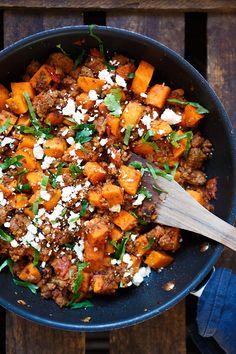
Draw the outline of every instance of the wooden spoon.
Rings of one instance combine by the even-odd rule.
[[[208,237],[236,251],[236,228],[222,220],[210,212],[200,204],[192,197],[174,180],[170,181],[163,177],[157,175],[154,179],[149,173],[145,172],[142,179],[142,185],[146,187],[152,194],[152,199],[156,202],[157,214],[158,214],[156,222],[168,226],[176,227],[194,232]],[[143,167],[150,166],[157,168],[152,164],[147,162],[146,160],[135,154],[132,154],[131,161],[138,161],[142,163]],[[166,192],[160,192],[154,189],[157,188]]]

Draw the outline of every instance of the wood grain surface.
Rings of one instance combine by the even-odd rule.
[[[122,0],[118,1],[112,0],[86,0],[82,1],[74,0],[40,0],[42,1],[34,0],[0,0],[0,7],[4,8],[15,7],[42,8],[73,8],[86,10],[113,9],[133,9],[142,11],[143,10],[159,10],[166,11],[164,10],[187,11],[216,11],[221,13],[222,11],[227,12],[236,10],[236,2],[233,0],[178,0],[175,1],[171,0],[152,0],[144,1]]]
[[[208,66],[207,70],[208,80],[211,85],[215,90],[220,99],[224,105],[235,130],[236,128],[236,102],[235,98],[236,78],[236,21],[236,14],[226,14],[222,16],[218,14],[209,14],[208,19]],[[224,266],[232,269],[236,274],[236,261],[235,252],[234,252],[226,248],[218,264],[220,266]]]

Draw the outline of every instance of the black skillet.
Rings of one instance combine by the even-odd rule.
[[[181,249],[176,253],[173,265],[159,273],[154,270],[141,286],[128,289],[119,290],[115,296],[97,297],[93,299],[94,307],[80,310],[61,309],[52,301],[44,300],[38,295],[34,295],[27,289],[14,285],[11,276],[4,270],[0,275],[0,305],[13,312],[25,318],[41,324],[62,329],[82,331],[104,331],[136,324],[159,314],[173,306],[191,292],[209,272],[221,254],[223,247],[213,241],[209,241],[209,247],[205,252],[201,252],[201,246],[206,239],[194,234],[183,232],[183,243]],[[218,98],[205,80],[192,66],[176,53],[158,42],[144,36],[115,28],[105,27],[96,27],[95,32],[103,41],[105,46],[112,51],[116,51],[136,60],[144,59],[155,66],[156,70],[154,81],[160,83],[164,82],[173,88],[184,88],[188,100],[198,102],[209,109],[210,113],[202,122],[201,127],[203,134],[211,140],[214,146],[213,158],[207,163],[206,172],[209,177],[217,176],[218,186],[217,200],[215,202],[215,214],[232,224],[235,218],[236,202],[235,194],[236,188],[236,145],[231,124]],[[28,63],[34,58],[44,61],[51,52],[55,51],[56,45],[60,43],[65,50],[75,58],[79,55],[80,49],[74,42],[84,38],[86,48],[97,46],[96,41],[89,36],[88,26],[79,26],[64,28],[42,32],[23,39],[7,48],[0,53],[0,82],[8,86],[11,81],[20,80]],[[162,286],[169,281],[175,281],[175,286],[173,290],[167,292]],[[28,304],[24,307],[16,302],[21,298]],[[82,320],[88,316],[92,318],[87,324]]]

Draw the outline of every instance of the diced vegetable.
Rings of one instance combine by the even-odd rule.
[[[46,141],[43,146],[44,151],[45,155],[57,158],[62,157],[64,153],[67,148],[67,145],[65,139],[58,137],[54,137],[54,138],[46,140]]]
[[[96,219],[91,219],[89,222],[89,227],[87,223],[86,227],[88,227],[87,235],[88,241],[90,244],[94,245],[94,247],[98,246],[102,244],[103,246],[105,243],[105,241],[109,233],[110,229],[108,224],[100,218],[94,218]]]
[[[98,79],[90,77],[83,76],[79,76],[78,80],[77,81],[78,87],[80,87],[83,91],[87,93],[88,92],[91,90],[97,90],[101,89],[103,85],[105,85],[106,82],[103,80]]]
[[[108,201],[109,207],[111,207],[118,204],[122,204],[123,202],[123,193],[121,188],[113,184],[110,184],[108,183],[104,185],[102,189],[102,196]]]
[[[30,118],[29,114],[27,113],[25,114],[20,116],[17,121],[17,125],[22,126],[30,127],[29,126],[31,125]]]
[[[33,149],[34,146],[36,142],[36,138],[32,135],[24,135],[22,140],[21,141],[18,146],[18,149],[21,149],[26,147],[27,148]]]
[[[132,82],[131,89],[134,93],[138,94],[145,93],[147,89],[153,75],[154,69],[154,67],[150,64],[142,60],[139,64],[139,65],[136,71],[135,70],[135,74],[134,78]]]
[[[48,211],[50,211],[54,209],[58,203],[61,197],[61,190],[59,189],[52,189],[54,190],[50,191],[51,198],[48,201],[44,202],[44,208]]]
[[[21,194],[16,194],[10,197],[9,198],[10,203],[11,205],[14,209],[18,209],[23,208],[27,206],[29,202],[28,198],[26,194],[20,193]]]
[[[187,191],[196,201],[202,205],[206,204],[204,202],[203,193],[202,195],[201,191],[197,191],[189,189],[187,189]]]
[[[142,177],[140,171],[139,171],[134,168],[130,166],[128,166],[122,165],[120,168],[120,173],[118,179],[118,181],[121,187],[124,188],[125,192],[126,192],[131,195],[135,195],[136,194]]]
[[[15,156],[23,156],[23,157],[20,162],[21,162],[23,168],[27,169],[29,171],[34,171],[38,166],[37,162],[34,156],[32,149],[26,147],[18,150],[17,149]]]
[[[178,141],[178,143],[179,147],[177,147],[173,146],[172,151],[173,149],[173,155],[174,159],[176,159],[184,153],[186,146],[187,142],[187,138],[184,138]],[[180,136],[184,134],[180,129],[179,131],[178,129],[177,134]]]
[[[43,174],[43,172],[41,171],[35,171],[27,173],[26,178],[29,183],[29,184],[33,190],[35,192],[40,189],[40,184],[42,180]]]
[[[122,239],[123,237],[123,232],[119,229],[115,227],[114,227],[111,232],[111,239],[114,241],[118,241]]]
[[[92,182],[93,185],[95,185],[105,179],[107,173],[99,163],[95,162],[87,162],[84,167],[84,168],[83,172],[85,176],[87,176],[90,182]]]
[[[153,145],[148,142],[144,142],[143,140],[138,140],[140,141],[136,141],[132,148],[133,152],[146,158],[147,158],[155,153],[155,149],[154,149]]]
[[[29,282],[36,284],[41,280],[41,275],[38,269],[32,264],[34,263],[30,263],[28,264],[27,264],[21,272],[20,271],[19,277],[21,280]]]
[[[0,111],[2,111],[5,107],[6,102],[9,97],[9,92],[8,90],[4,85],[0,84]]]
[[[25,101],[24,97],[20,95],[16,95],[8,99],[7,100],[6,102],[10,110],[16,114],[23,114],[27,112],[28,111],[28,107],[26,102]]]
[[[30,97],[30,99],[33,99],[35,95],[34,88],[33,90],[32,86],[30,82],[12,82],[11,84],[11,88],[13,96],[18,96],[18,95],[23,97],[23,93],[26,91],[27,91]]]
[[[152,250],[149,254],[144,262],[146,264],[152,268],[156,269],[164,267],[166,267],[173,262],[173,257],[170,256],[166,253],[162,251],[158,251]]]
[[[47,124],[56,125],[61,124],[63,122],[64,118],[64,116],[60,113],[57,111],[52,112],[48,113],[45,121]]]
[[[108,115],[107,118],[107,124],[110,129],[111,134],[118,138],[121,136],[120,131],[120,119],[111,115]]]
[[[32,87],[38,91],[42,91],[48,88],[48,87],[52,80],[52,76],[51,76],[49,71],[49,67],[47,64],[43,64],[39,69],[33,76],[30,81]]]
[[[191,128],[198,124],[201,119],[204,118],[204,114],[201,114],[197,112],[197,108],[193,107],[193,106],[189,104],[185,106],[184,112],[182,117],[181,126],[183,127],[187,127]]]
[[[94,106],[95,102],[95,101],[89,99],[89,95],[86,93],[84,92],[76,96],[76,101],[77,105],[82,105],[84,109],[85,109],[89,110],[90,109]]]
[[[154,133],[153,140],[157,140],[164,136],[166,136],[171,133],[172,129],[170,125],[166,122],[162,120],[156,120],[152,122],[151,123],[151,129]]]
[[[150,89],[147,96],[146,101],[147,104],[150,104],[158,108],[163,108],[169,95],[171,91],[170,87],[164,85],[162,85],[157,84],[150,88]]]
[[[10,124],[7,130],[4,131],[4,134],[7,135],[9,134],[17,120],[17,117],[13,114],[7,111],[3,110],[0,114],[0,127],[4,125],[4,123],[5,125],[7,121],[10,117]]]
[[[133,63],[131,62],[129,63],[128,63],[117,68],[116,73],[126,80],[130,79],[129,78],[129,75],[132,73],[134,73],[135,67]]]
[[[144,108],[139,102],[134,101],[130,101],[123,111],[123,112],[120,119],[121,119],[121,123],[122,127],[127,128],[131,125],[132,125],[135,127],[139,122],[143,114]]]
[[[136,255],[141,257],[142,256],[146,253],[147,253],[148,249],[147,251],[147,247],[149,243],[149,242],[146,236],[144,235],[142,235],[137,238],[136,237],[135,244],[135,253]]]
[[[122,210],[114,217],[113,222],[114,224],[118,226],[124,231],[128,231],[132,229],[136,226],[137,226],[138,222],[136,218],[128,212],[124,210]]]

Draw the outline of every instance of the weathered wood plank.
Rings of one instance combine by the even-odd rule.
[[[175,354],[186,354],[185,331],[185,302],[183,301],[172,309],[164,314],[142,324],[126,329],[122,329],[110,333],[110,354],[132,353],[139,354],[153,354],[154,352],[160,354],[173,353],[173,347],[172,339],[175,338]],[[162,15],[158,13],[151,14],[145,13],[144,14],[125,12],[127,13],[121,12],[107,12],[107,25],[125,28],[129,30],[142,33],[158,40],[182,54],[184,53],[184,14],[168,14]]]
[[[81,333],[74,333],[56,330],[47,328],[34,324],[8,312],[6,313],[6,354],[37,354],[42,351],[46,354],[61,354],[68,353],[85,354],[85,335]],[[4,46],[8,45],[23,37],[45,29],[59,27],[67,25],[74,25],[82,23],[82,17],[81,12],[72,10],[65,11],[61,10],[16,10],[6,10],[4,13]]]
[[[34,324],[15,315],[8,312],[6,323],[6,354],[37,354],[41,353],[48,354],[85,354],[85,336],[81,333],[56,330]]]
[[[184,52],[184,14],[176,14],[170,13],[161,15],[156,13],[155,14],[143,13],[137,13],[123,12],[108,12],[107,17],[107,25],[115,27],[119,27],[144,34],[155,39],[159,41],[183,55]]]
[[[208,81],[215,90],[224,105],[234,127],[236,128],[235,97],[236,77],[236,44],[235,27],[236,15],[232,14],[223,16],[214,14],[210,14],[208,18]],[[234,252],[226,248],[218,264],[233,269],[236,273],[236,263],[235,252]]]
[[[130,354],[130,353],[141,354],[152,354],[156,353],[161,354],[173,353],[178,354],[182,354],[186,353],[185,340],[185,302],[183,301],[167,312],[159,316],[144,323],[126,329],[116,330],[110,333],[110,354],[121,354],[125,353]]]
[[[26,9],[28,10],[19,9],[17,10],[4,10],[4,47],[24,37],[37,32],[47,29],[66,26],[73,25],[81,25],[83,22],[83,16],[80,10],[72,10],[70,9],[65,12],[63,9],[57,10],[34,10]]]
[[[71,8],[95,10],[104,9],[127,9],[144,10],[142,9],[151,10],[159,10],[191,11],[208,11],[227,12],[236,10],[236,2],[229,0],[176,0],[177,1],[169,0],[152,0],[144,1],[122,0],[118,1],[112,0],[84,0],[83,2],[79,2],[76,0],[44,0],[40,1],[36,0],[0,0],[0,7],[4,8],[17,7],[40,8]]]

